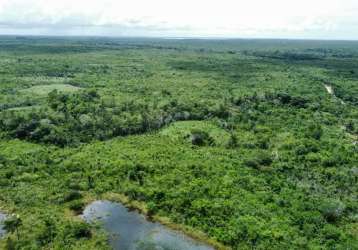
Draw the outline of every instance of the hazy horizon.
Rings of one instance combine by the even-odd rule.
[[[69,36],[129,37],[176,38],[205,38],[228,39],[277,39],[322,40],[358,40],[358,2],[351,0],[333,0],[329,1],[317,0],[313,2],[308,0],[294,1],[275,0],[267,2],[253,0],[249,2],[241,0],[203,1],[192,2],[188,0],[174,1],[155,0],[150,2],[137,0],[127,1],[103,0],[79,0],[75,1],[65,0],[0,0],[0,35]]]

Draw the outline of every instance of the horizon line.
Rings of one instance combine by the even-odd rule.
[[[301,38],[279,37],[242,37],[236,36],[238,37],[230,36],[150,36],[142,35],[144,36],[136,35],[132,35],[134,36],[128,35],[64,35],[66,34],[58,35],[50,34],[46,35],[30,34],[9,34],[3,33],[5,34],[0,34],[0,37],[6,36],[7,37],[47,37],[52,38],[50,37],[59,38],[117,38],[148,39],[152,39],[175,40],[276,40],[299,41],[323,41],[327,42],[331,41],[342,42],[358,42],[358,39],[328,38]]]
[[[32,34],[1,34],[0,32],[0,37],[41,37],[46,38],[44,37],[55,38],[109,38],[118,39],[122,38],[141,39],[151,39],[174,40],[270,40],[293,41],[315,41],[320,42],[318,41],[330,42],[328,41],[337,42],[358,42],[358,39],[331,38],[303,38],[281,37],[244,37],[236,36],[238,37],[230,36],[144,36],[146,35],[141,36],[133,35],[134,36],[128,35],[60,35],[50,34],[46,35]]]

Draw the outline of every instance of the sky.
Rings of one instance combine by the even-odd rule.
[[[0,34],[32,35],[111,36],[190,37],[256,38],[324,39],[347,40],[358,40],[358,0],[0,0]]]

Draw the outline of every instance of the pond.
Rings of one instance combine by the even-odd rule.
[[[88,222],[98,222],[102,224],[104,228],[110,235],[110,245],[116,250],[213,250],[214,248],[203,243],[196,241],[180,232],[169,229],[159,223],[149,221],[142,215],[136,211],[129,211],[123,204],[107,201],[95,201],[86,207],[81,218]]]
[[[3,222],[5,221],[6,217],[6,215],[0,212],[0,238],[2,238],[6,233],[6,232],[3,227]]]

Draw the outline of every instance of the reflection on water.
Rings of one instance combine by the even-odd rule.
[[[98,222],[102,223],[105,230],[111,235],[110,239],[110,243],[115,250],[197,250],[213,250],[213,248],[202,243],[198,242],[179,232],[169,229],[158,223],[147,221],[144,216],[135,211],[128,211],[128,209],[119,203],[117,203],[106,201],[96,201],[86,207],[82,216],[87,222]]]
[[[6,215],[0,212],[0,238],[4,236],[6,232],[3,227],[3,224],[2,224],[6,217]]]

